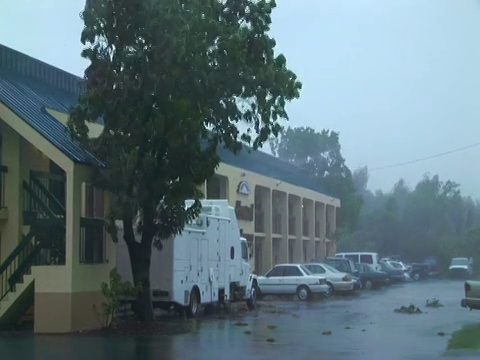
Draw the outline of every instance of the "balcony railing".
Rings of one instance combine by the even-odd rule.
[[[273,219],[273,233],[277,234],[281,234],[282,232],[282,225],[281,220],[282,222],[282,218],[281,214],[274,214]]]
[[[3,165],[0,165],[0,208],[4,208],[6,207],[5,200],[5,176],[8,171],[8,167]]]
[[[290,216],[289,219],[289,223],[288,234],[291,235],[296,235],[296,218],[294,216]]]
[[[265,230],[265,221],[264,212],[262,211],[256,210],[255,213],[255,232],[263,233]]]

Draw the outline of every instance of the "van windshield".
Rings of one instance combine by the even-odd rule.
[[[468,264],[468,259],[464,258],[454,258],[453,260],[452,258],[451,265],[468,265],[469,263]]]
[[[242,259],[246,261],[248,261],[248,248],[245,242],[246,241],[242,241],[241,243]]]

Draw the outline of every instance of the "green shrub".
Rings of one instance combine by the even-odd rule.
[[[115,314],[120,307],[122,299],[136,297],[139,291],[140,290],[127,281],[122,281],[120,276],[115,268],[110,271],[109,283],[103,282],[101,286],[101,290],[105,300],[101,305],[99,310],[94,304],[93,310],[97,316],[103,328],[110,328],[114,324],[115,318]]]

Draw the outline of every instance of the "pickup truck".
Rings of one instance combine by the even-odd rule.
[[[465,294],[465,298],[461,300],[461,306],[465,308],[480,310],[480,281],[467,280],[464,285]]]

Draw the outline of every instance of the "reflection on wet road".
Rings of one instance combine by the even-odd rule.
[[[363,292],[355,296],[342,296],[326,300],[319,300],[306,303],[284,300],[269,300],[262,302],[259,309],[239,319],[219,319],[215,316],[194,320],[194,331],[188,334],[172,336],[134,337],[43,336],[21,335],[0,337],[0,359],[37,359],[41,360],[68,359],[96,360],[101,359],[156,359],[196,359],[295,359],[433,359],[455,357],[478,359],[480,354],[445,353],[447,342],[451,333],[466,324],[476,322],[480,317],[480,312],[471,312],[460,307],[460,299],[463,294],[463,281],[431,280],[394,286],[387,289],[370,292]],[[424,313],[410,315],[394,313],[394,309],[412,303],[421,308]],[[444,307],[436,308],[425,308],[425,301],[434,297],[439,298]],[[446,336],[439,336],[438,332],[443,332]]]

